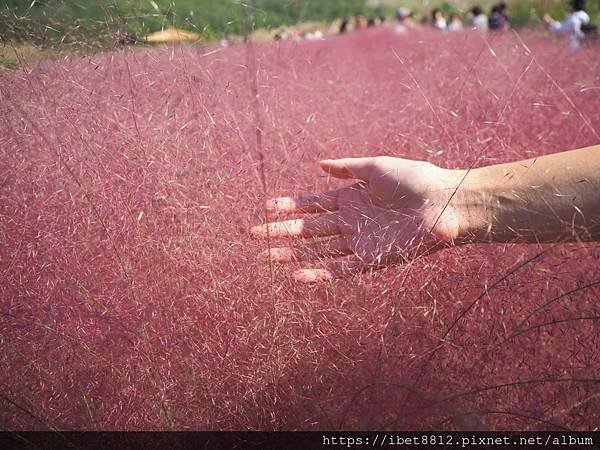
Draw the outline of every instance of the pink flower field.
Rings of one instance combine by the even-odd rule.
[[[242,45],[225,48],[179,46],[56,58],[12,70],[0,69],[0,422],[5,430],[129,430],[407,430],[593,430],[600,422],[600,244],[462,246],[371,274],[314,285],[295,284],[288,275],[295,266],[271,266],[256,257],[268,243],[251,239],[248,228],[266,221],[263,206],[265,198],[326,190],[344,184],[319,172],[318,159],[382,154],[425,160],[444,167],[465,168],[526,158],[600,143],[600,47],[591,45],[573,53],[564,43],[537,32],[495,34],[422,32],[404,36],[385,29],[371,29],[321,41]]]

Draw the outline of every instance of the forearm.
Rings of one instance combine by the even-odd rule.
[[[557,21],[552,19],[548,24],[548,28],[551,32],[555,33],[559,33],[563,31],[563,26],[561,22]]]
[[[592,147],[544,156],[528,160],[479,168],[468,171],[454,171],[454,178],[460,186],[449,204],[463,217],[457,241],[465,243],[478,242],[541,242],[600,241],[600,144]]]

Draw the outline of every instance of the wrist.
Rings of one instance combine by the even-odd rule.
[[[492,241],[493,230],[493,219],[499,216],[500,196],[492,189],[490,184],[485,182],[485,175],[478,173],[478,169],[469,170],[451,169],[444,169],[444,181],[446,186],[444,204],[447,205],[443,214],[448,214],[454,216],[454,231],[450,237],[453,244],[457,245]]]
[[[436,172],[433,177],[437,182],[436,188],[428,193],[427,207],[424,212],[424,222],[435,241],[442,244],[451,246],[466,243],[475,227],[475,211],[479,209],[475,204],[476,196],[463,186],[467,170],[444,169],[434,166]]]

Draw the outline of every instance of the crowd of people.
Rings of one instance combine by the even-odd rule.
[[[505,31],[511,27],[511,19],[507,12],[508,8],[506,2],[502,1],[492,6],[489,16],[485,14],[482,8],[478,5],[472,7],[470,11],[465,15],[464,19],[456,12],[451,13],[447,16],[445,12],[439,8],[432,9],[431,17],[424,16],[419,22],[415,21],[413,13],[410,9],[403,7],[399,8],[396,14],[396,20],[395,31],[402,33],[414,29],[419,29],[429,26],[437,30],[446,31],[459,31],[467,27],[484,32],[489,30],[496,31]]]
[[[429,28],[442,31],[459,31],[466,28],[473,29],[483,32],[492,32],[505,31],[511,28],[512,23],[508,6],[505,1],[500,1],[492,6],[488,14],[478,5],[473,6],[463,17],[457,12],[453,12],[447,15],[445,11],[439,8],[432,9],[430,16],[426,15],[416,20],[414,13],[409,8],[401,7],[397,10],[393,29],[398,33],[402,33]],[[564,36],[572,48],[578,48],[586,38],[597,33],[597,28],[590,23],[590,18],[586,11],[586,0],[569,0],[570,13],[563,21],[556,20],[546,13],[541,19],[551,32]],[[345,33],[349,31],[383,24],[387,21],[384,16],[366,19],[360,15],[353,18],[347,18],[342,21],[339,28],[339,33]]]
[[[448,12],[440,8],[434,8],[429,14],[416,18],[414,12],[406,7],[401,7],[396,11],[395,20],[390,25],[396,33],[400,34],[427,29],[454,32],[464,30],[476,30],[483,33],[508,31],[512,26],[512,20],[509,11],[509,7],[506,1],[502,0],[490,7],[489,14],[479,5],[475,5],[468,11],[462,14],[456,11]],[[586,11],[586,0],[563,0],[569,4],[570,12],[564,20],[557,20],[548,14],[543,12],[541,20],[552,33],[563,36],[571,48],[579,48],[583,42],[597,35],[597,27],[591,23],[589,15]],[[383,15],[366,17],[362,14],[351,17],[343,18],[333,23],[330,31],[317,29],[310,31],[302,31],[294,27],[278,30],[274,36],[274,40],[292,40],[297,41],[322,39],[326,34],[336,33],[343,34],[367,28],[389,25],[390,21]]]

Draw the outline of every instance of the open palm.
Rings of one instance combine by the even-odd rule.
[[[372,157],[322,161],[321,168],[334,177],[361,180],[356,184],[324,193],[306,195],[297,198],[281,197],[267,202],[267,209],[280,215],[301,214],[300,218],[283,220],[255,227],[251,231],[256,238],[294,238],[293,242],[286,246],[272,248],[263,255],[275,262],[309,261],[314,263],[321,262],[318,267],[295,271],[294,278],[302,282],[314,282],[341,277],[373,268],[379,268],[406,261],[439,248],[457,234],[459,221],[449,204],[452,192],[445,177],[446,171],[426,162],[387,157]]]

